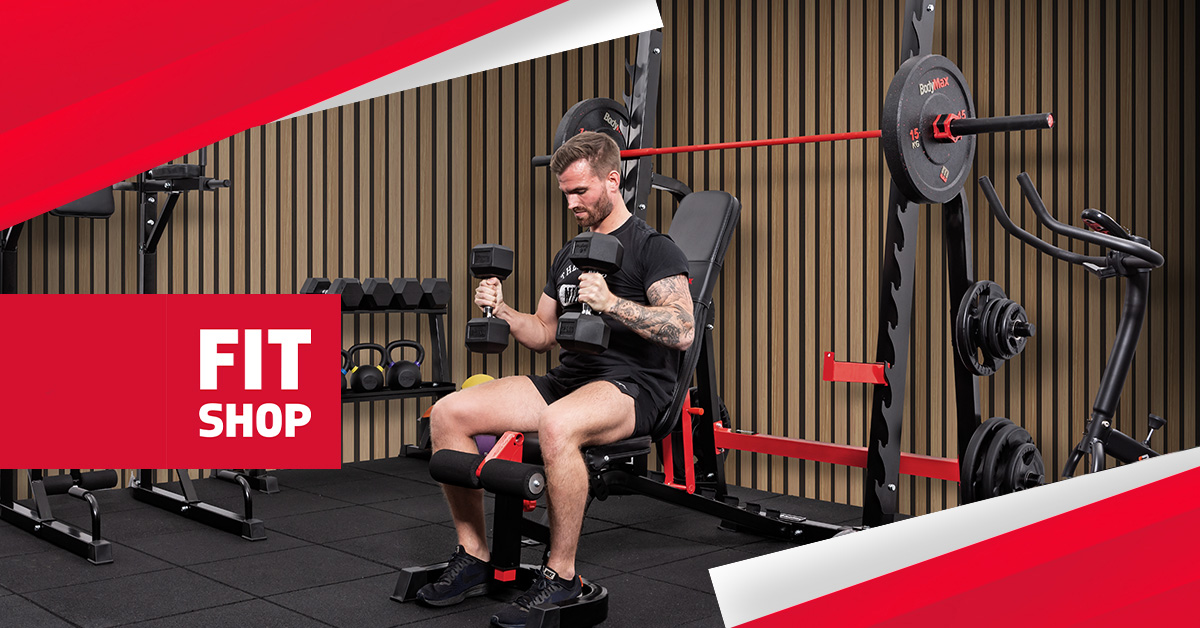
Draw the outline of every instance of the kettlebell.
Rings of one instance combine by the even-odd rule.
[[[352,367],[350,371],[350,388],[357,392],[372,392],[381,389],[384,384],[384,368],[377,364],[359,365],[354,357],[359,350],[370,350],[379,352],[382,359],[386,360],[386,352],[381,345],[374,343],[363,343],[351,347],[349,351],[352,356]]]
[[[344,349],[341,351],[342,357],[342,366],[341,370],[342,376],[342,391],[345,391],[350,387],[346,376],[350,369],[352,364],[352,360],[350,352]]]
[[[386,386],[391,389],[406,389],[414,387],[421,381],[420,366],[425,358],[425,350],[418,342],[407,340],[397,340],[388,344],[385,351],[388,364],[386,371]],[[417,357],[414,363],[404,360],[394,361],[392,356],[394,349],[403,347],[414,348],[417,352]]]

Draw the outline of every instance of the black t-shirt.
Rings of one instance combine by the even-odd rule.
[[[568,386],[580,385],[592,381],[611,378],[632,380],[650,394],[656,408],[664,408],[673,390],[679,366],[680,352],[643,338],[622,323],[605,314],[600,314],[611,329],[608,350],[596,355],[583,354],[562,349],[559,355],[561,365],[553,370],[553,375]],[[647,289],[657,281],[676,275],[688,275],[687,258],[670,237],[659,233],[638,217],[632,216],[611,234],[620,240],[624,248],[622,269],[616,273],[605,277],[609,290],[618,297],[648,306]],[[582,304],[577,301],[579,276],[583,273],[569,259],[571,247],[569,242],[554,258],[544,293],[558,302],[557,314],[561,317],[565,312],[581,312]]]

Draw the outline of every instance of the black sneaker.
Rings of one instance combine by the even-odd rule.
[[[466,553],[462,546],[458,546],[439,579],[422,587],[417,594],[417,599],[424,604],[437,607],[450,606],[461,602],[467,598],[486,594],[492,569],[490,564]]]
[[[582,591],[582,583],[578,574],[571,580],[561,579],[551,568],[543,567],[541,574],[527,591],[491,618],[491,624],[500,628],[525,628],[530,607],[550,603],[559,603],[581,597]]]

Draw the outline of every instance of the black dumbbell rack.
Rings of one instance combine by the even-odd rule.
[[[342,403],[351,403],[426,397],[432,397],[434,401],[455,391],[456,387],[450,376],[451,369],[447,350],[446,333],[446,322],[447,308],[419,308],[415,309],[393,308],[343,308],[343,315],[405,313],[425,316],[429,327],[430,336],[433,340],[432,346],[426,349],[426,362],[431,368],[431,380],[421,382],[418,386],[407,389],[386,389],[365,393],[348,390],[342,392]],[[406,456],[427,458],[430,450],[427,429],[418,428],[418,436],[416,444],[404,445],[402,453]]]

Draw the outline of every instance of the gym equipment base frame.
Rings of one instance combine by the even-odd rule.
[[[157,294],[157,246],[168,225],[182,192],[193,190],[212,191],[230,186],[229,180],[212,178],[202,175],[207,163],[207,149],[201,148],[198,165],[177,164],[139,174],[133,183],[123,182],[112,186],[116,191],[133,191],[137,193],[139,217],[138,264],[138,294]],[[251,483],[246,474],[219,469],[214,475],[219,478],[238,483],[243,492],[244,514],[240,515],[208,504],[198,499],[191,479],[186,470],[175,469],[182,494],[169,491],[155,485],[155,470],[140,469],[136,471],[129,489],[137,500],[205,524],[220,530],[237,534],[249,540],[261,540],[266,538],[263,522],[253,518]],[[274,477],[263,475],[262,470],[258,470],[256,484],[261,490],[279,487]],[[168,199],[160,214],[157,201],[159,192],[167,194]],[[156,170],[163,172],[162,179],[153,178]]]
[[[17,469],[0,469],[0,519],[86,559],[96,565],[112,563],[111,543],[101,537],[101,522],[98,502],[88,488],[109,488],[116,485],[116,473],[111,471],[96,471],[82,474],[77,470],[72,470],[69,483],[60,482],[57,490],[48,490],[40,470],[28,470],[34,509],[16,502]],[[54,516],[48,500],[48,494],[65,494],[87,501],[90,510],[91,526],[88,532],[69,523],[57,520]],[[100,478],[100,482],[87,482],[94,478]],[[87,489],[82,484],[89,484]]]

